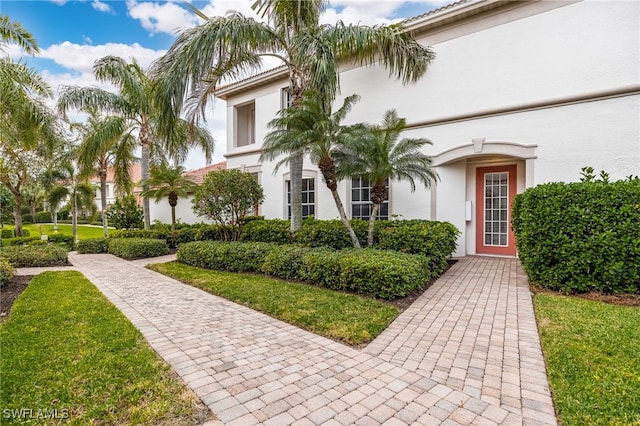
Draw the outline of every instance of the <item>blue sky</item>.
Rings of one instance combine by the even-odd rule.
[[[197,25],[200,20],[178,2],[168,1],[124,0],[114,1],[102,0],[0,0],[0,13],[9,16],[11,20],[20,22],[36,38],[42,52],[37,58],[23,56],[22,52],[14,45],[5,51],[15,59],[20,58],[41,73],[56,93],[61,85],[74,85],[85,86],[98,85],[93,78],[91,67],[95,60],[107,55],[116,55],[128,59],[135,57],[143,67],[147,67],[170,47],[175,39],[177,31]],[[349,23],[359,23],[369,25],[392,22],[423,13],[446,4],[448,0],[332,0],[323,17],[324,22],[333,23],[339,20]],[[232,9],[250,16],[255,16],[250,7],[254,0],[191,0],[193,4],[209,16],[220,16]],[[217,141],[214,161],[222,161],[226,143],[225,126],[225,109],[222,101],[216,101],[215,108],[210,108],[207,124]],[[199,153],[193,153],[184,165],[189,169],[205,166],[204,160]]]

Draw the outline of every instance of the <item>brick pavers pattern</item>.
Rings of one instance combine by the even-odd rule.
[[[465,258],[455,265],[381,335],[364,350],[358,350],[302,330],[247,308],[225,300],[110,255],[72,255],[69,260],[106,295],[142,332],[150,344],[174,369],[224,424],[307,425],[403,425],[407,424],[484,425],[556,424],[528,290],[516,259]]]

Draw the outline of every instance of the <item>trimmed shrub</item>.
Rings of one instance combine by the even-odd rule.
[[[15,235],[14,230],[12,229],[2,229],[0,232],[0,238],[3,239],[13,238]]]
[[[36,223],[51,223],[52,221],[52,217],[51,212],[45,211],[36,212],[36,213],[34,218]]]
[[[0,288],[6,285],[13,279],[15,270],[13,266],[9,262],[6,258],[0,256]]]
[[[636,178],[625,181],[609,182],[597,181],[569,183],[548,183],[531,188],[516,196],[512,209],[513,225],[520,259],[531,282],[548,288],[566,293],[578,293],[590,291],[598,291],[608,293],[640,293],[640,180]]]
[[[108,249],[109,253],[122,258],[127,259],[154,257],[164,255],[168,253],[168,247],[166,241],[161,239],[139,238],[108,238]]]
[[[290,221],[281,219],[263,220],[254,219],[246,223],[242,229],[240,240],[243,241],[266,242],[280,244],[286,244],[291,243],[293,239],[290,233]]]
[[[340,220],[322,220],[308,219],[303,222],[302,228],[295,234],[294,242],[310,247],[329,247],[338,250],[353,247],[349,234]],[[350,221],[352,227],[362,246],[366,246],[368,223],[363,220],[355,219]]]
[[[82,254],[86,254],[107,253],[109,248],[109,238],[90,238],[92,239],[79,240],[77,244],[77,249],[78,253]]]
[[[72,236],[67,235],[59,233],[55,234],[56,233],[52,234],[48,234],[48,241],[51,243],[64,244],[67,248],[68,250],[72,250],[75,248],[75,244]]]
[[[302,280],[301,274],[303,263],[304,255],[308,253],[312,249],[304,247],[289,245],[282,245],[278,246],[274,246],[270,252],[265,257],[262,266],[262,272],[280,278],[287,280]]]
[[[429,269],[440,274],[447,266],[447,257],[455,251],[457,238],[460,233],[455,226],[447,222],[425,221],[408,221],[395,226],[381,226],[378,232],[379,236],[378,248],[385,250],[392,250],[406,253],[423,255],[430,259]]]
[[[23,224],[27,224],[28,223],[33,224],[34,222],[33,216],[29,213],[26,213],[22,215],[22,222]],[[24,230],[23,231],[24,233]]]
[[[229,237],[233,231],[231,227],[227,227],[222,225],[204,225],[197,228],[195,236],[195,241],[224,241],[229,240]]]
[[[46,242],[41,240],[40,237],[34,236],[33,237],[29,236],[23,237],[17,237],[2,239],[2,244],[0,245],[4,247],[24,245],[42,244],[46,244]]]
[[[36,245],[3,247],[2,252],[2,256],[6,258],[14,267],[39,267],[59,265],[64,265],[68,264],[67,259],[67,252],[66,248],[53,244],[40,244]]]
[[[253,242],[248,243],[204,241],[182,244],[177,251],[178,261],[193,266],[212,269],[240,272],[264,272],[280,278],[300,280],[336,290],[344,290],[389,299],[404,297],[436,276],[437,272],[429,269],[429,259],[424,256],[372,249],[356,250],[350,249],[337,251],[326,248],[311,248],[287,245]]]
[[[266,255],[277,246],[272,244],[255,242],[248,243],[232,242],[208,241],[198,241],[187,243],[180,246],[177,251],[177,261],[193,266],[211,269],[239,272],[261,272]]]

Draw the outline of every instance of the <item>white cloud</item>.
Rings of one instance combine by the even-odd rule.
[[[113,13],[113,11],[110,6],[106,3],[102,2],[99,0],[93,0],[92,5],[93,8],[101,12],[109,13]]]
[[[49,0],[53,3],[61,6],[65,4],[69,0]]]
[[[138,2],[135,0],[127,0],[127,6],[129,15],[133,18],[139,20],[142,26],[148,31],[153,34],[162,32],[170,34],[174,34],[179,30],[195,26],[200,19],[184,8],[170,2],[166,3]]]
[[[94,62],[98,59],[109,55],[118,56],[128,60],[134,57],[144,69],[148,68],[153,61],[166,52],[164,50],[160,51],[145,48],[136,43],[129,45],[117,43],[109,43],[101,45],[80,45],[66,41],[60,44],[54,44],[41,51],[40,57],[53,60],[59,65],[71,70],[81,73],[92,73],[92,69]]]

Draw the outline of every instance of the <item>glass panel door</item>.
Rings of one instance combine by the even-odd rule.
[[[484,244],[487,246],[493,246],[506,247],[508,244],[508,207],[509,203],[508,182],[509,177],[507,172],[501,172],[499,173],[485,173],[484,176]]]

